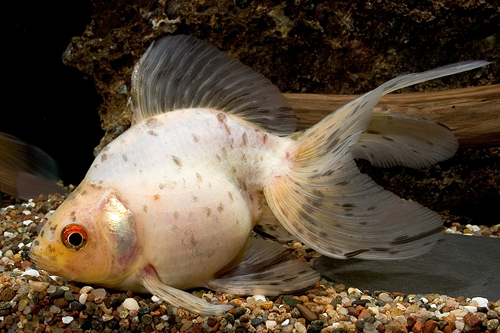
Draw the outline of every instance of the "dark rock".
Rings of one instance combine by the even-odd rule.
[[[141,306],[138,311],[138,315],[141,316],[146,315],[144,314],[149,314],[150,312],[150,311],[149,307],[145,306]]]
[[[233,314],[229,313],[225,313],[223,316],[227,321],[229,323],[232,325],[233,325],[235,320],[235,316]]]
[[[63,289],[59,288],[57,289],[56,290],[56,291],[50,294],[49,295],[50,298],[53,299],[64,297],[64,295],[65,291]]]
[[[297,308],[301,313],[304,317],[306,319],[310,321],[313,321],[318,319],[318,317],[316,313],[315,313],[305,306],[301,304],[299,304],[298,303]]]
[[[69,304],[69,308],[72,310],[81,311],[85,310],[86,306],[76,301],[74,301]]]
[[[141,319],[142,323],[147,324],[145,325],[151,324],[152,320],[153,322],[153,317],[151,315],[147,314],[146,314],[141,317]]]
[[[71,290],[69,290],[64,292],[64,299],[68,301],[69,302],[74,301],[75,299]]]
[[[217,319],[214,317],[208,317],[207,320],[207,325],[210,327],[214,327],[217,323]]]
[[[261,317],[256,317],[251,320],[252,326],[256,327],[257,326],[263,323],[263,321]]]
[[[283,302],[288,305],[292,307],[294,307],[301,303],[301,301],[295,298],[291,295],[285,295],[283,298]]]
[[[236,320],[246,313],[246,308],[242,307],[236,307],[232,312],[233,315]]]
[[[495,300],[500,299],[500,278],[496,265],[492,264],[498,261],[498,254],[500,250],[500,240],[495,238],[457,235],[446,234],[429,253],[411,259],[388,261],[367,261],[355,259],[343,260],[334,259],[323,256],[315,260],[314,266],[323,276],[333,281],[356,287],[361,289],[399,291],[408,294],[430,294],[434,293],[448,295],[452,297],[464,296],[469,297],[479,296]],[[428,269],[419,269],[424,267]]]

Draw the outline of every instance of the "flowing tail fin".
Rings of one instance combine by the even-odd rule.
[[[425,72],[401,76],[391,80],[340,108],[309,129],[291,136],[296,142],[288,154],[293,164],[286,174],[272,179],[264,190],[267,201],[273,212],[286,229],[300,240],[324,255],[337,258],[388,259],[400,259],[416,256],[427,252],[441,236],[443,230],[441,216],[417,203],[402,199],[378,185],[368,176],[360,172],[356,165],[351,147],[359,141],[361,135],[369,126],[374,108],[382,96],[398,89],[425,81],[477,68],[489,64],[485,61],[471,61],[442,67]],[[443,156],[448,157],[449,153],[444,152]],[[449,149],[457,149],[452,144]]]

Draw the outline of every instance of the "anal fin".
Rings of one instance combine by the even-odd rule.
[[[204,282],[202,286],[219,291],[242,295],[262,294],[270,296],[300,292],[311,288],[320,278],[320,274],[313,269],[309,264],[296,259],[293,255],[277,243],[256,238],[251,237],[238,257],[231,263],[217,274],[218,278]]]
[[[149,265],[141,269],[138,275],[139,279],[145,288],[152,294],[175,307],[178,307],[200,315],[211,316],[221,312],[225,312],[230,310],[233,307],[229,305],[217,305],[211,304],[191,294],[164,284],[160,281],[153,267]]]

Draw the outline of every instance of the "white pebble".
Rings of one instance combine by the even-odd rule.
[[[133,310],[137,311],[139,308],[139,306],[136,300],[132,298],[129,298],[125,299],[123,303],[122,302],[123,307],[129,310]]]
[[[478,307],[487,307],[488,303],[488,299],[481,297],[475,297],[471,299],[472,302],[476,302],[478,305]]]
[[[253,298],[257,301],[261,300],[262,302],[266,302],[266,300],[265,296],[261,295],[254,295]]]
[[[14,237],[14,233],[13,233],[6,231],[3,233],[4,238],[7,239]]]
[[[152,301],[156,303],[158,302],[162,302],[161,301],[157,296],[153,295],[151,298]]]
[[[79,303],[83,305],[85,305],[86,302],[88,297],[88,294],[84,293],[85,294],[81,294],[79,298]]]
[[[62,316],[62,321],[64,324],[68,324],[72,322],[75,319],[71,316],[64,316],[63,318]]]
[[[39,272],[33,269],[28,269],[21,275],[23,276],[28,275],[33,277],[37,277],[40,276]]]
[[[24,220],[23,223],[25,226],[29,226],[32,222],[33,224],[33,220],[27,219],[29,220]]]
[[[266,328],[270,330],[275,328],[277,326],[277,322],[273,320],[267,320],[266,323]]]
[[[464,310],[465,308],[469,313],[473,313],[477,312],[477,307],[473,306],[464,306]]]
[[[290,322],[290,320],[289,319],[285,319],[281,324],[283,326],[285,326],[289,324]]]
[[[93,290],[94,288],[91,286],[85,286],[81,288],[80,293],[83,294],[87,294]]]

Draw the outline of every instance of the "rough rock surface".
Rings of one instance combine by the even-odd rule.
[[[94,80],[98,92],[103,98],[99,113],[105,134],[96,152],[129,127],[131,118],[130,107],[127,103],[129,97],[131,72],[134,64],[153,40],[171,34],[190,34],[203,39],[228,53],[267,77],[284,92],[300,92],[334,94],[353,94],[365,92],[400,74],[420,71],[459,61],[481,59],[492,61],[491,65],[476,71],[448,77],[411,87],[405,91],[429,91],[496,83],[500,82],[500,8],[497,0],[466,0],[458,1],[436,0],[395,2],[362,0],[345,2],[297,0],[293,1],[211,0],[195,2],[190,1],[120,0],[111,1],[95,0],[93,18],[83,34],[72,39],[63,57],[65,63],[79,69]],[[441,212],[450,221],[491,225],[495,207],[494,202],[500,202],[500,158],[498,148],[461,150],[455,158],[436,167],[419,171],[401,168],[393,168],[388,170],[374,169],[365,164],[360,167],[383,185],[408,199],[412,199]]]

